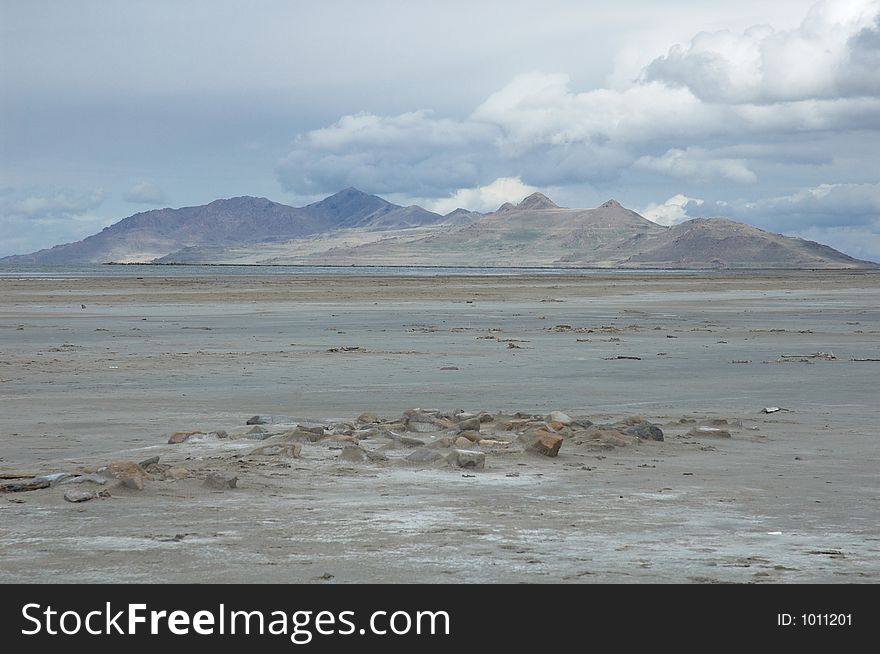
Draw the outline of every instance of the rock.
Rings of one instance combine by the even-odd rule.
[[[481,439],[477,444],[481,447],[493,449],[504,448],[509,447],[510,443],[507,441],[491,439]]]
[[[486,454],[483,452],[464,449],[454,449],[446,458],[447,462],[456,467],[474,469],[485,469]]]
[[[172,467],[169,465],[157,463],[152,463],[147,466],[143,466],[145,471],[151,475],[155,478],[162,481],[165,477],[165,472]]]
[[[403,445],[411,447],[420,447],[425,445],[425,441],[405,435],[401,435],[398,440]]]
[[[365,450],[366,455],[368,460],[374,462],[383,462],[388,461],[388,457],[380,452],[370,451]]]
[[[246,432],[247,435],[256,436],[267,433],[267,431],[263,426],[256,425]]]
[[[166,479],[171,479],[177,481],[187,478],[190,475],[189,470],[183,467],[170,467],[165,473]]]
[[[339,460],[352,463],[364,462],[367,458],[364,450],[358,446],[344,446],[339,455]]]
[[[61,483],[74,479],[77,475],[66,473],[50,473],[52,474],[42,475],[34,478],[35,481],[48,481],[51,487]]]
[[[160,456],[155,456],[141,461],[138,465],[145,469],[149,466],[153,464],[159,464]]]
[[[635,436],[643,440],[664,441],[664,435],[661,429],[657,426],[647,422],[645,422],[640,424],[629,427],[623,430],[623,433]]]
[[[316,435],[320,438],[324,438],[326,430],[324,426],[312,426],[296,425],[299,430],[311,433]]]
[[[232,489],[236,488],[238,479],[237,476],[233,476],[215,472],[213,472],[208,474],[203,484],[205,487],[216,490]]]
[[[577,420],[573,420],[571,426],[573,428],[586,429],[591,427],[595,424],[593,422],[587,419],[579,419]]]
[[[458,432],[471,431],[479,431],[481,424],[480,418],[478,416],[476,417],[469,418],[462,420],[460,420],[457,425]]]
[[[100,485],[105,485],[107,481],[106,477],[95,474],[84,474],[86,475],[81,475],[68,479],[59,482],[59,484],[65,485],[69,484],[90,483],[94,483]]]
[[[326,438],[326,440],[334,442],[338,442],[357,443],[359,439],[350,434],[337,433],[339,434],[334,434]]]
[[[406,457],[406,461],[417,463],[431,463],[443,459],[443,455],[435,449],[421,448],[414,451]]]
[[[23,492],[36,490],[50,487],[51,483],[47,480],[43,480],[31,479],[31,480],[7,482],[7,483],[0,484],[0,492]]]
[[[281,435],[287,439],[306,442],[316,442],[322,439],[324,435],[320,435],[313,431],[305,431],[299,428],[288,430]]]
[[[470,447],[474,445],[474,441],[471,440],[463,436],[460,436],[454,440],[454,446],[457,448],[466,448]]]
[[[531,451],[549,457],[556,457],[562,444],[563,440],[561,437],[548,431],[538,429],[529,434],[531,440],[528,444],[527,448]]]
[[[366,412],[359,415],[356,420],[358,423],[365,424],[377,424],[381,421],[378,415],[374,413]]]
[[[125,462],[114,462],[105,467],[102,472],[107,476],[119,480],[122,486],[136,490],[143,490],[145,481],[153,478],[138,464],[131,461]]]
[[[208,433],[208,436],[213,437],[219,439],[228,439],[229,437],[228,433],[224,430],[216,430]]]
[[[481,423],[486,423],[493,422],[495,417],[487,412],[482,412],[478,415]]]
[[[250,451],[248,455],[276,456],[280,456],[288,458],[300,458],[302,447],[301,443],[290,441],[281,441],[266,444],[258,447]]]
[[[79,503],[88,501],[93,499],[98,495],[93,491],[67,490],[63,496],[66,501],[73,503]]]
[[[194,435],[201,435],[205,433],[201,431],[190,431],[188,432],[176,432],[172,433],[168,440],[168,444],[179,444],[184,442]]]
[[[559,411],[552,411],[547,418],[550,423],[554,422],[558,423],[562,426],[567,426],[571,425],[573,421],[571,417],[564,413]]]
[[[406,420],[406,428],[410,431],[421,433],[438,431],[443,427],[437,424],[436,420],[432,417],[421,414],[417,414],[410,417]]]
[[[480,432],[476,431],[462,431],[459,435],[460,438],[464,438],[470,441],[476,442],[482,439]]]
[[[134,490],[143,490],[145,483],[143,477],[137,476],[130,477],[126,477],[121,479],[120,480],[121,485],[127,488]]]
[[[426,447],[434,449],[445,449],[451,447],[453,443],[453,439],[448,436],[442,436],[427,444]]]
[[[254,415],[246,421],[246,425],[257,425],[272,424],[273,421],[271,416]]]
[[[782,410],[780,407],[773,406],[769,406],[762,409],[761,412],[766,414],[770,414],[778,412]]]

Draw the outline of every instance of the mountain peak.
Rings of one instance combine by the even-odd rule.
[[[622,206],[619,202],[612,198],[600,205],[600,208],[622,208]]]
[[[552,209],[559,208],[550,198],[539,192],[535,192],[524,199],[515,207],[518,209],[529,209],[533,210],[538,209]]]

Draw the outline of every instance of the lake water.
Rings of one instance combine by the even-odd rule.
[[[503,276],[545,275],[550,276],[586,276],[600,274],[622,274],[627,275],[653,273],[693,275],[706,274],[703,270],[656,270],[576,268],[476,267],[408,266],[308,266],[286,265],[108,265],[95,264],[59,266],[8,264],[0,264],[0,279],[63,279],[129,277],[172,278],[188,278],[230,276],[337,276],[341,275],[386,277]]]

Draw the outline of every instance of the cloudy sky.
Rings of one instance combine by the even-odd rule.
[[[257,2],[136,0],[122,1],[0,0],[0,255],[24,252],[84,237],[132,213],[159,207],[197,205],[222,197],[252,194],[299,206],[349,186],[446,213],[458,206],[485,211],[539,189],[564,206],[592,207],[611,197],[665,225],[704,215],[731,217],[774,231],[820,240],[855,256],[880,260],[880,0],[741,0],[723,3],[692,0],[597,2],[330,0],[321,3],[271,0]]]

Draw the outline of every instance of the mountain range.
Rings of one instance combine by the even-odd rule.
[[[130,216],[80,241],[0,260],[4,263],[55,264],[106,263],[112,262],[364,265],[549,266],[682,269],[711,268],[870,268],[878,265],[856,259],[816,242],[771,233],[727,219],[692,219],[672,227],[661,226],[611,200],[593,209],[561,208],[541,193],[534,193],[517,204],[507,203],[487,215],[459,208],[443,216],[415,205],[403,207],[350,187],[311,205],[292,207],[256,197],[223,198],[202,206],[152,210]]]

